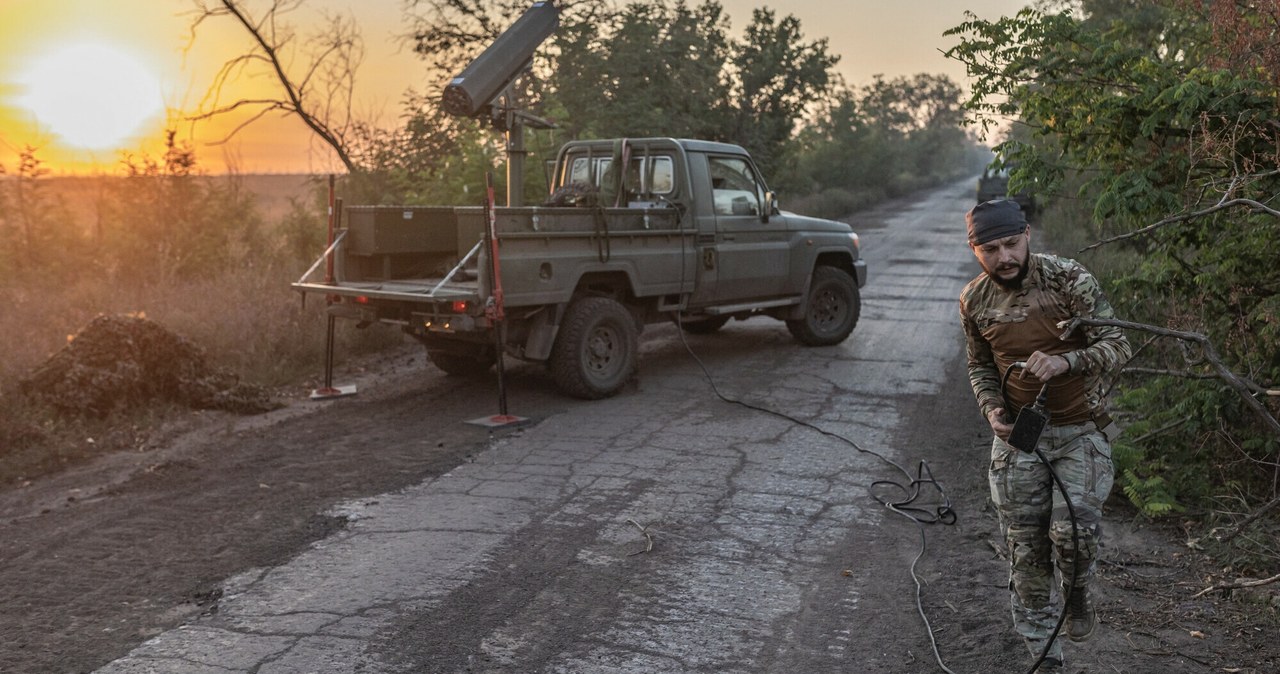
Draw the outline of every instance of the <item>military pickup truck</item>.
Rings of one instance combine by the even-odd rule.
[[[324,294],[334,315],[367,324],[378,322],[396,325],[424,345],[431,363],[452,375],[478,375],[490,370],[501,350],[518,359],[546,363],[557,386],[571,396],[592,400],[616,394],[636,372],[638,339],[646,324],[672,320],[691,333],[713,333],[730,320],[762,315],[780,319],[800,343],[817,346],[841,343],[856,326],[866,271],[857,236],[847,224],[782,212],[749,155],[739,146],[705,141],[652,138],[569,142],[557,153],[546,204],[529,207],[350,206],[327,253],[293,286],[298,292]]]

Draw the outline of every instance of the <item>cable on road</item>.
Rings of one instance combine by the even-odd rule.
[[[756,404],[729,397],[722,393],[705,364],[688,343],[685,337],[680,312],[675,312],[675,321],[682,344],[699,367],[715,395],[722,401],[776,417],[847,444],[859,452],[873,456],[896,469],[905,477],[905,483],[889,480],[875,480],[867,486],[873,498],[889,510],[912,521],[918,526],[921,539],[920,548],[909,569],[916,586],[915,600],[917,611],[924,623],[935,659],[941,669],[948,674],[955,674],[942,660],[931,624],[923,608],[922,601],[923,583],[917,571],[918,564],[927,552],[926,525],[938,524],[951,525],[957,521],[957,516],[941,484],[933,476],[926,461],[921,460],[914,475],[901,465],[881,453],[867,449],[851,439],[785,413]],[[923,497],[921,488],[933,488],[942,504],[927,508],[917,504]],[[894,487],[903,497],[893,501],[880,493],[882,487]]]

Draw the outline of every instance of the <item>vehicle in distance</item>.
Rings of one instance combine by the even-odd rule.
[[[1037,206],[1035,196],[1030,190],[1025,188],[1012,194],[1009,193],[1010,174],[1017,166],[1010,164],[997,167],[987,167],[978,181],[976,197],[976,202],[981,203],[995,199],[1008,199],[1017,202],[1029,219],[1035,214]]]

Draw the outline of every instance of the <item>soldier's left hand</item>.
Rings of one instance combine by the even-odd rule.
[[[1069,372],[1070,365],[1066,358],[1060,355],[1049,355],[1038,350],[1027,359],[1024,373],[1034,376],[1042,382],[1047,382],[1054,377]]]

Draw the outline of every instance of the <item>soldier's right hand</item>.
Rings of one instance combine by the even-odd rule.
[[[987,419],[995,435],[1002,440],[1007,441],[1013,428],[1011,424],[1005,423],[1004,409],[1002,407],[991,410],[987,415]]]

